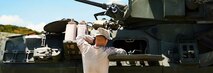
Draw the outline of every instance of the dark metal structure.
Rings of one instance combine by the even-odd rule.
[[[109,56],[109,59],[113,62],[110,66],[109,73],[187,73],[191,72],[196,73],[209,73],[213,72],[213,28],[213,0],[130,0],[128,5],[115,4],[115,3],[109,5],[95,2],[88,0],[74,0],[95,6],[105,9],[105,11],[94,14],[95,17],[105,15],[111,17],[109,21],[101,20],[106,22],[100,24],[93,24],[93,27],[97,28],[99,27],[103,27],[110,30],[115,31],[113,40],[111,40],[108,46],[113,46],[119,48],[123,48],[130,54],[126,55],[117,55]],[[81,55],[80,55],[76,45],[74,42],[63,42],[64,38],[65,25],[71,20],[59,20],[51,23],[45,26],[46,34],[42,36],[37,37],[23,36],[15,36],[9,37],[2,42],[5,46],[1,46],[0,53],[0,73],[45,73],[81,73],[83,72],[82,68]],[[56,53],[60,52],[60,54]]]

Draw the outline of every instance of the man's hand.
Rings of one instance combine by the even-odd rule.
[[[128,53],[123,49],[119,48],[116,50],[116,54],[122,55],[120,54],[125,55]]]

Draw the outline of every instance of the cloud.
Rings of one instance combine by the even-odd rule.
[[[39,32],[44,31],[43,28],[46,24],[45,22],[40,22],[42,23],[35,24],[31,24],[26,26],[26,27],[31,29],[34,30],[38,31]]]
[[[108,0],[108,3],[122,3],[122,1],[120,0]]]
[[[1,15],[0,18],[0,24],[20,24],[24,22],[18,15]]]
[[[47,23],[43,22],[36,23],[22,19],[20,16],[16,15],[0,15],[0,24],[4,24],[2,25],[9,24],[19,26],[24,27],[37,31],[41,32],[42,30],[43,32],[43,28],[46,24]]]
[[[121,0],[108,0],[108,2],[121,2]]]

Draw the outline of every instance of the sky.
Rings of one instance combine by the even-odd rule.
[[[25,27],[38,31],[43,31],[43,27],[47,24],[51,22],[65,18],[69,18],[72,19],[72,18],[78,21],[83,21],[81,20],[89,21],[91,22],[95,20],[93,14],[103,11],[101,8],[96,7],[85,4],[71,0],[0,0],[0,24],[5,24],[3,25],[9,24]],[[127,1],[129,0],[92,0],[90,1],[94,1],[102,3],[113,3],[111,2],[127,4]]]

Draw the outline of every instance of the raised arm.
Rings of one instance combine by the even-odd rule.
[[[94,38],[88,35],[80,35],[82,36],[77,36],[76,41],[78,48],[80,49],[81,53],[85,53],[87,49],[88,50],[91,46],[90,43],[93,43]]]

